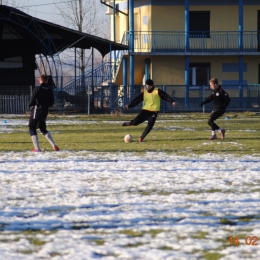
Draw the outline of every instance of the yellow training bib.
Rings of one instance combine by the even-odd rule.
[[[160,105],[161,99],[158,93],[158,88],[154,88],[153,92],[151,93],[150,93],[146,90],[144,90],[144,104],[143,108],[144,110],[153,111],[159,111],[160,109]]]

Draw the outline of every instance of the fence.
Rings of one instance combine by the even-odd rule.
[[[28,110],[28,105],[30,96],[28,95],[0,95],[0,113],[3,114],[25,114]]]
[[[90,93],[90,98],[86,92],[76,95],[71,95],[65,92],[55,93],[56,98],[54,106],[49,110],[53,113],[86,113],[88,110],[88,103],[90,99],[90,113],[108,113],[114,110],[123,110],[123,106],[130,102],[130,88],[128,85],[126,93],[123,92],[123,86],[99,86],[94,93]],[[164,100],[161,103],[161,113],[187,112],[194,112],[203,110],[198,106],[211,92],[208,86],[190,86],[187,88],[183,85],[167,85],[162,86],[157,86],[173,97],[177,104],[176,108]],[[231,101],[227,111],[260,111],[260,84],[256,84],[254,85],[246,85],[242,86],[234,85],[223,85],[223,89],[229,94]],[[33,87],[0,87],[0,114],[23,114],[29,111],[28,105],[32,88]],[[144,86],[138,85],[134,87],[134,97],[138,96],[143,90]],[[140,110],[143,104],[141,103],[133,109],[126,111],[132,113]],[[205,111],[211,111],[212,107],[211,103],[204,105]],[[188,96],[186,91],[188,88]]]
[[[168,94],[173,97],[177,104],[176,108],[169,103],[163,100],[161,103],[161,113],[176,112],[186,112],[199,111],[203,110],[198,106],[203,100],[211,94],[212,90],[210,90],[209,86],[188,86],[188,99],[185,98],[186,94],[186,86],[182,85],[169,85],[165,86],[155,86],[163,90]],[[233,85],[222,85],[223,89],[229,94],[231,101],[226,111],[260,111],[260,84],[255,84],[253,85],[247,85],[243,86]],[[95,95],[94,98],[99,100],[99,105],[94,107],[96,111],[104,109],[110,110],[119,109],[130,102],[129,93],[130,93],[129,86],[127,89],[127,93],[122,93],[122,86],[112,86],[112,95],[111,95],[106,86],[104,89],[104,91],[100,90],[98,96]],[[140,94],[143,89],[143,86],[134,86],[135,91],[134,92],[135,97]],[[126,112],[134,112],[141,109],[142,103],[139,104],[139,105]],[[212,111],[212,102],[204,106],[205,111]],[[110,95],[112,99],[110,102]],[[124,99],[126,104],[123,103]],[[242,88],[242,91],[239,89]],[[126,94],[126,98],[124,97]]]
[[[188,51],[193,52],[238,52],[242,51],[247,52],[259,52],[260,43],[260,35],[258,31],[243,31],[243,33],[236,31],[214,31],[206,32],[198,31],[200,32],[169,31],[134,31],[134,40],[135,52],[184,52]],[[125,32],[122,42],[124,44],[129,44],[130,36],[130,32]]]
[[[30,97],[30,93],[31,91],[29,86],[27,87],[22,86],[12,87],[7,86],[5,87],[2,86],[0,89],[0,113],[3,114],[25,114],[29,109],[28,105]]]

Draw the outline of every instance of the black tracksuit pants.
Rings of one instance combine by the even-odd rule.
[[[216,120],[225,113],[225,110],[215,110],[217,111],[213,111],[210,116],[208,120],[208,124],[211,128],[212,131],[218,130],[219,128],[219,126],[213,122]]]
[[[146,127],[141,136],[141,137],[143,140],[146,136],[152,129],[155,123],[158,113],[157,111],[153,112],[155,111],[142,110],[131,122],[130,120],[130,125],[136,126],[142,123],[147,120],[148,122],[147,126]]]

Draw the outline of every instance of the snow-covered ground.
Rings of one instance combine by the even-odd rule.
[[[160,153],[148,153],[142,156],[130,153],[91,153],[87,151],[75,152],[62,151],[37,153],[25,152],[16,152],[0,153],[0,259],[144,259],[208,259],[214,253],[222,255],[222,259],[260,259],[260,235],[260,158],[252,157],[224,157],[208,154],[199,156],[191,155],[185,157]],[[235,239],[238,235],[240,245],[235,245]],[[234,245],[230,245],[231,236],[233,239]]]

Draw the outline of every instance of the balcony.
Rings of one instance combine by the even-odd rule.
[[[134,53],[142,55],[148,54],[159,55],[236,55],[260,55],[260,34],[256,31],[244,31],[242,34],[237,31],[226,31],[196,32],[193,31],[188,33],[177,31],[134,31]],[[122,43],[128,45],[130,41],[130,33],[129,31],[124,34]]]

